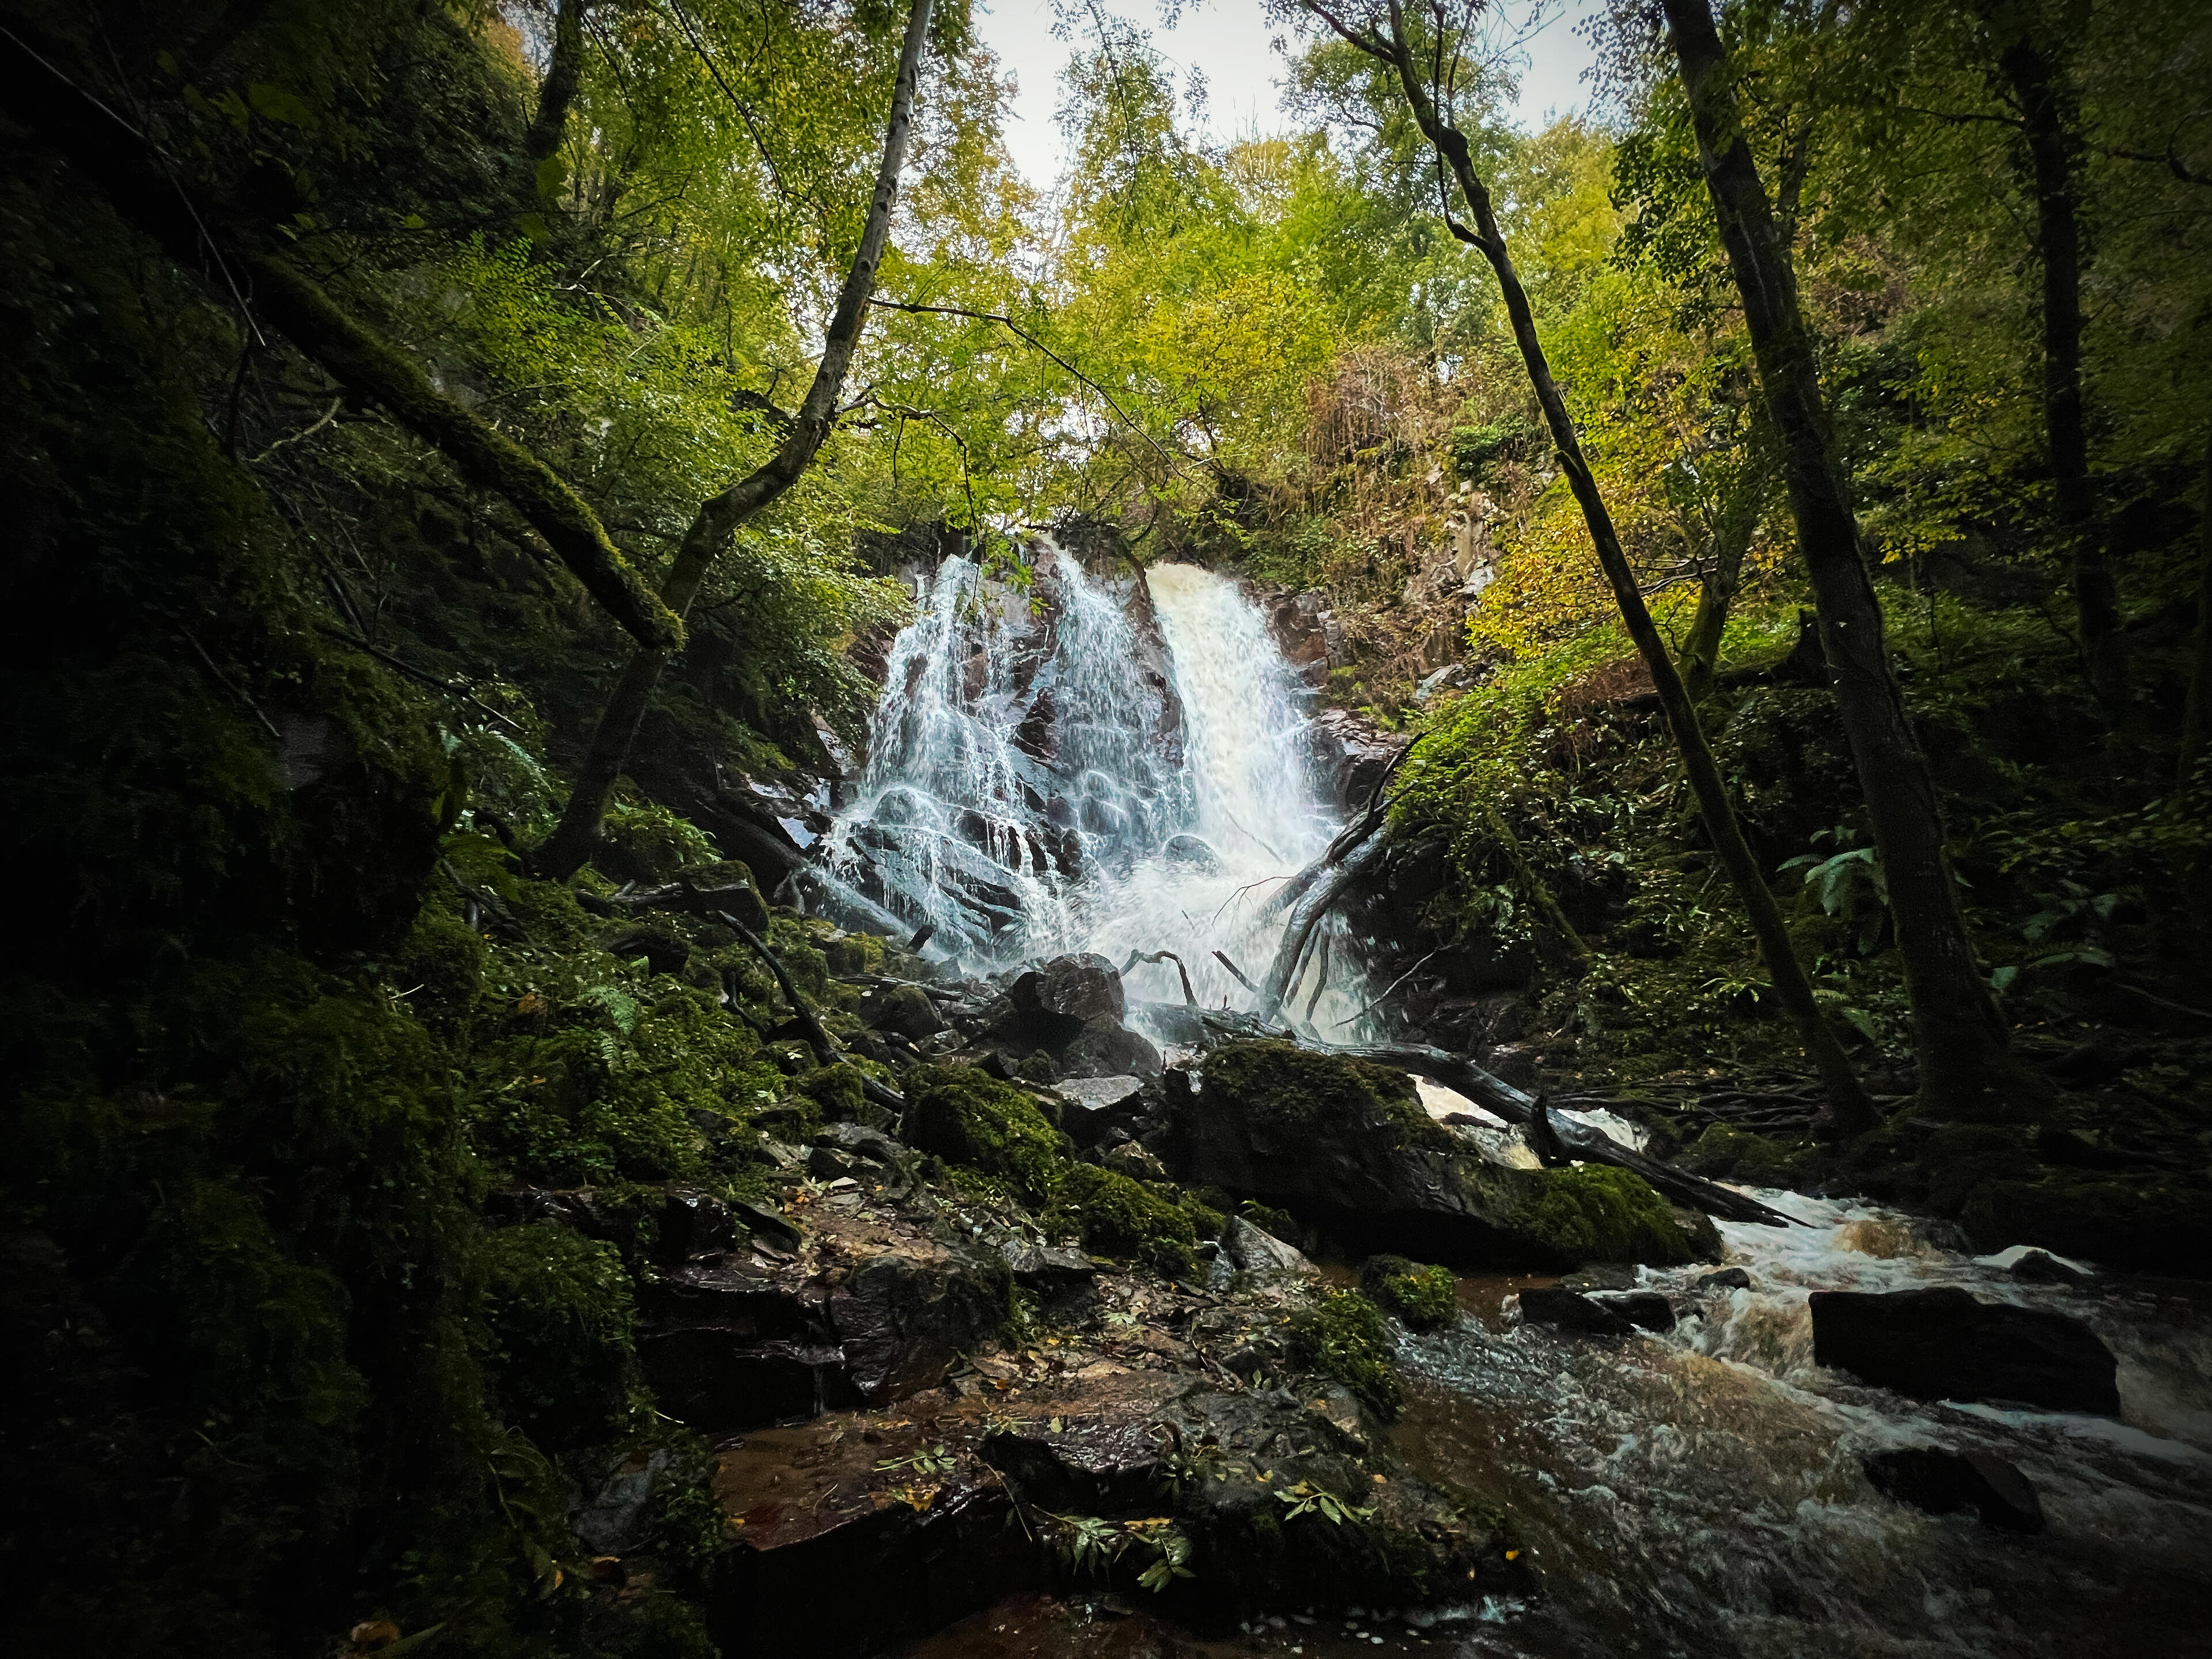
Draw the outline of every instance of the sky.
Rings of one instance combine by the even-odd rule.
[[[1152,30],[1156,46],[1178,67],[1199,66],[1209,83],[1207,137],[1224,141],[1273,131],[1282,124],[1275,82],[1284,72],[1284,61],[1271,50],[1261,0],[1207,0],[1187,9],[1176,28],[1164,29],[1143,0],[1117,9]],[[1053,38],[1050,0],[975,0],[974,20],[980,36],[1018,77],[1020,90],[1006,136],[1015,161],[1039,189],[1049,189],[1060,170],[1064,152],[1054,114],[1061,98],[1058,74],[1071,55],[1071,44]],[[1573,32],[1572,23],[1595,9],[1599,0],[1553,0],[1552,18],[1528,45],[1516,116],[1520,125],[1533,131],[1551,115],[1584,106],[1589,93],[1578,78],[1590,60],[1588,44]]]

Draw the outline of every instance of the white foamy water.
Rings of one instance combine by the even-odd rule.
[[[1269,900],[1342,826],[1309,754],[1310,703],[1253,605],[1230,579],[1190,566],[1156,566],[1139,584],[1094,579],[1044,543],[1030,599],[956,559],[939,568],[919,617],[894,642],[863,777],[825,843],[819,874],[844,899],[902,926],[933,928],[933,951],[978,972],[1060,951],[1093,950],[1120,966],[1133,956],[1169,951],[1181,958],[1201,1006],[1249,1009],[1255,1001],[1216,952],[1256,985],[1266,976],[1286,918]],[[1328,1041],[1357,1040],[1370,994],[1343,923],[1331,919],[1286,1011]],[[1181,1004],[1184,993],[1174,964],[1133,964],[1126,975],[1132,1000]],[[1146,600],[1164,656],[1165,686],[1147,661]]]

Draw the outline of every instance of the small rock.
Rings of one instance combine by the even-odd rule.
[[[854,1155],[868,1158],[886,1164],[894,1164],[908,1151],[901,1143],[880,1129],[860,1123],[847,1121],[829,1125],[815,1137],[817,1146],[829,1146]]]
[[[868,994],[859,1011],[862,1022],[871,1029],[913,1040],[930,1037],[945,1030],[947,1025],[927,993],[916,985],[892,984]]]
[[[1520,1304],[1524,1322],[1594,1334],[1629,1335],[1635,1328],[1620,1314],[1601,1305],[1581,1293],[1563,1289],[1531,1288],[1520,1292]]]
[[[2095,1282],[2094,1275],[2073,1264],[2039,1249],[2029,1249],[2011,1265],[2009,1271],[2014,1278],[2027,1282],[2057,1284],[2076,1289],[2087,1289]]]
[[[1299,1250],[1242,1218],[1232,1214],[1228,1219],[1220,1241],[1224,1255],[1239,1270],[1261,1277],[1314,1275],[1318,1271]]]
[[[1060,1054],[1064,1076],[1077,1079],[1127,1075],[1158,1076],[1164,1064],[1158,1049],[1146,1037],[1124,1027],[1115,1018],[1102,1016],[1087,1022]]]
[[[1696,1288],[1701,1291],[1752,1288],[1752,1281],[1747,1271],[1740,1267],[1732,1267],[1701,1275],[1696,1281]]]
[[[2032,1533],[2043,1531],[2045,1521],[2034,1487],[2012,1462],[1978,1450],[1961,1453],[1938,1448],[1916,1448],[1869,1455],[1861,1460],[1869,1480],[1893,1499],[1936,1514],[1972,1507],[1985,1523],[2012,1531]]]
[[[1170,1179],[1168,1173],[1158,1159],[1139,1142],[1130,1140],[1116,1146],[1104,1154],[1102,1162],[1104,1167],[1148,1182],[1164,1182]]]

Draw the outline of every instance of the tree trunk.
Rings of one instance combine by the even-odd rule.
[[[2000,66],[2021,110],[2037,205],[2037,246],[2043,269],[2044,383],[2047,447],[2062,533],[2066,541],[2085,665],[2093,687],[2109,708],[2118,709],[2126,696],[2127,670],[2117,592],[2094,515],[2085,429],[2081,371],[2081,238],[2077,219],[2071,100],[2061,76],[2024,32],[2001,53]]]
[[[1762,429],[1755,428],[1735,485],[1715,519],[1707,548],[1711,568],[1701,583],[1698,603],[1679,659],[1686,688],[1693,701],[1703,701],[1711,691],[1729,611],[1741,585],[1742,566],[1754,536],[1769,485],[1769,460]]]
[[[1849,491],[1819,385],[1812,340],[1799,308],[1793,271],[1740,125],[1708,0],[1664,0],[1723,242],[1743,301],[1762,390],[1783,450],[1783,465],[1802,551],[1814,589],[1822,644],[1882,864],[1911,1001],[1923,1103],[1931,1110],[1960,1117],[2012,1116],[2020,1097],[2043,1093],[2039,1081],[2008,1054],[2006,1030],[1976,957],[1965,920],[1929,768],[1908,722],[1885,644],[1883,616],[1864,560]]]
[[[1307,5],[1352,44],[1393,66],[1416,120],[1435,149],[1449,166],[1477,228],[1473,234],[1447,214],[1447,227],[1484,254],[1498,279],[1525,368],[1629,634],[1652,678],[1709,836],[1745,910],[1777,995],[1819,1074],[1829,1100],[1829,1128],[1844,1133],[1862,1133],[1880,1121],[1832,1029],[1820,1012],[1777,904],[1744,836],[1680,676],[1654,623],[1585,457],[1535,329],[1531,305],[1503,239],[1487,190],[1475,173],[1465,135],[1441,117],[1424,85],[1406,34],[1400,0],[1389,0],[1390,37],[1387,40],[1364,30],[1349,29],[1310,0]]]
[[[2204,498],[2200,517],[2200,568],[2193,660],[2187,689],[2179,759],[2176,789],[2187,790],[2212,728],[2212,438],[2208,439]]]
[[[807,397],[787,426],[778,449],[760,468],[701,505],[664,580],[660,601],[677,617],[687,614],[716,557],[738,529],[782,495],[806,471],[836,422],[839,396],[860,339],[885,244],[910,134],[921,53],[927,36],[933,0],[915,0],[906,32],[884,145],[868,219],[824,339],[823,351]],[[559,824],[532,859],[543,875],[564,880],[590,859],[599,845],[604,815],[654,690],[676,648],[672,647],[641,647],[633,653],[599,717]]]
[[[580,85],[583,50],[582,15],[587,0],[560,0],[550,60],[540,89],[537,111],[525,143],[525,155],[534,168],[540,168],[557,154],[565,137],[568,114]],[[532,181],[541,194],[544,192],[544,179],[541,171]]]

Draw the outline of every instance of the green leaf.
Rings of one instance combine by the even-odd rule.
[[[246,96],[252,111],[264,119],[311,131],[318,125],[318,119],[313,108],[296,95],[272,84],[257,82],[249,86]]]

